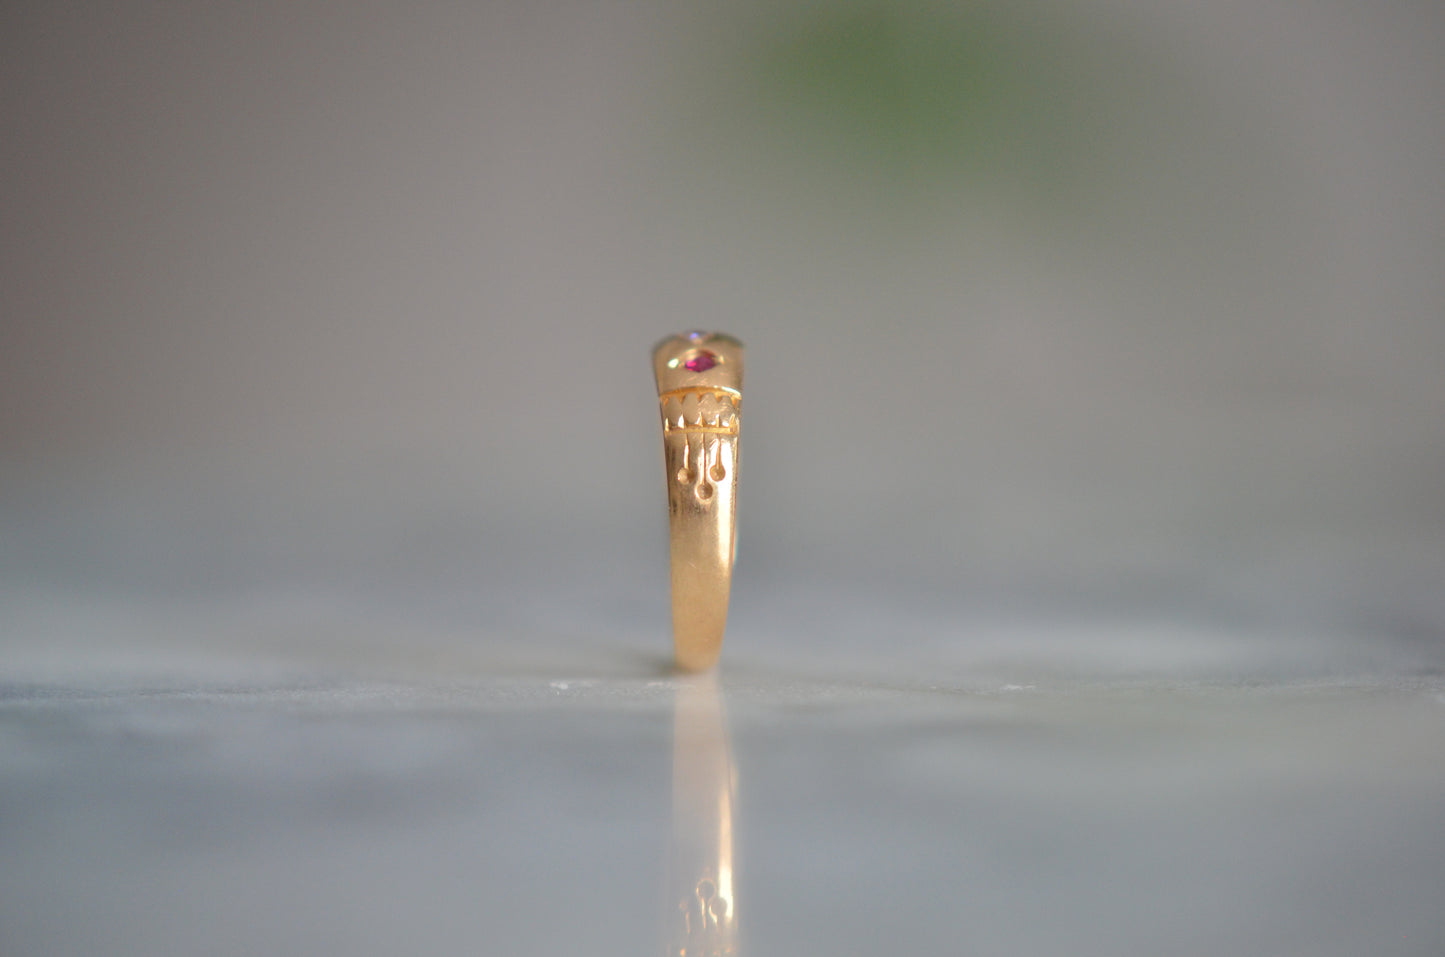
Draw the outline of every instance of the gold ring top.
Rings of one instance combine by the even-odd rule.
[[[659,393],[700,388],[716,388],[741,395],[743,364],[743,345],[739,340],[722,333],[693,331],[664,339],[654,347],[653,358]]]
[[[726,620],[734,558],[738,448],[743,370],[743,346],[737,339],[718,333],[692,332],[662,340],[654,349],[653,358],[662,420],[670,518],[674,649],[678,666],[687,670],[706,670],[714,665],[720,652]]]

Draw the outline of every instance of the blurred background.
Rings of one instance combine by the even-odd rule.
[[[648,349],[661,335],[693,327],[727,330],[750,345],[734,654],[850,648],[861,657],[967,653],[990,621],[1103,622],[1152,622],[1149,639],[1070,642],[1105,668],[1141,666],[1171,631],[1246,634],[1249,648],[1325,642],[1414,667],[1439,659],[1445,628],[1445,230],[1445,13],[1437,3],[863,1],[822,3],[8,3],[0,17],[0,617],[11,662],[154,647],[392,655],[569,656],[584,645],[622,662],[667,651],[665,516]]]

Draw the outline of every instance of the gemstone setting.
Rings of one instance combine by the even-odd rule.
[[[682,364],[689,372],[698,373],[707,371],[715,367],[718,361],[715,354],[707,350],[698,350],[686,358]]]

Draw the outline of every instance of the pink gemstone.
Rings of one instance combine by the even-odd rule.
[[[714,367],[718,363],[715,354],[705,350],[699,350],[688,358],[684,363],[684,367],[691,372],[698,373],[706,371]]]

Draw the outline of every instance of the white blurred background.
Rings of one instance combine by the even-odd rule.
[[[838,644],[870,656],[967,647],[977,620],[1162,621],[1275,641],[1320,634],[1412,668],[1438,661],[1445,632],[1445,229],[1445,11],[1435,3],[872,2],[839,3],[9,4],[0,15],[0,616],[12,661],[65,649],[131,651],[173,630],[170,647],[361,649],[603,647],[624,656],[666,652],[665,517],[648,349],[661,334],[718,327],[750,345],[734,654]],[[1123,668],[1139,646],[1105,646]]]

